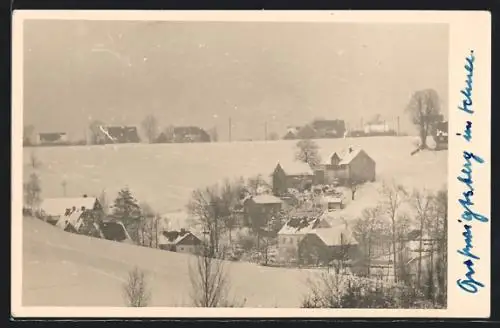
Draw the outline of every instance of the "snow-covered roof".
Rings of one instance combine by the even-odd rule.
[[[358,244],[358,243],[353,236],[349,229],[341,224],[337,226],[328,228],[317,228],[312,230],[309,234],[314,234],[318,236],[327,246],[354,245]]]
[[[74,207],[77,209],[81,209],[83,206],[86,209],[93,209],[95,204],[97,200],[95,197],[78,197],[76,198],[47,198],[42,201],[41,208],[45,215],[52,216],[60,216],[64,215],[67,209],[71,209]]]
[[[295,160],[297,161],[279,161],[278,163],[281,167],[285,173],[286,175],[299,176],[310,176],[314,175],[313,171],[310,166],[309,164],[299,161]]]
[[[197,238],[195,235],[188,231],[181,232],[177,231],[169,231],[163,233],[159,235],[158,240],[158,244],[163,245],[176,245],[186,238],[190,235],[192,235],[196,237]]]
[[[339,152],[335,151],[332,153],[330,155],[324,162],[324,164],[330,164],[331,162],[331,158],[336,154],[339,158],[340,160],[339,165],[346,165],[350,163],[357,155],[363,151],[361,148],[352,146],[350,146],[345,149]]]
[[[324,203],[342,203],[343,201],[344,200],[340,197],[330,196],[325,196],[321,198],[321,201]]]
[[[282,200],[272,195],[269,195],[264,194],[260,195],[254,196],[251,198],[255,203],[260,204],[278,204],[282,203]]]
[[[70,224],[78,231],[80,227],[84,220],[80,220],[81,216],[84,212],[80,208],[76,208],[76,210],[69,213],[69,215],[62,215],[58,221],[57,220],[56,226],[64,230],[68,225],[69,224]]]
[[[315,228],[321,223],[321,219],[317,218],[308,218],[306,217],[302,218],[298,217],[294,217],[287,221],[283,226],[278,233],[280,235],[304,235],[310,232]],[[326,224],[326,222],[322,222]]]

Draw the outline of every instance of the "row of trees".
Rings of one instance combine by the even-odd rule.
[[[368,274],[370,274],[371,259],[381,254],[390,254],[392,258],[393,275],[396,282],[400,281],[406,284],[415,283],[420,288],[424,286],[428,289],[429,298],[437,302],[443,303],[446,299],[447,237],[447,191],[443,189],[435,193],[427,191],[414,190],[411,194],[401,185],[395,184],[391,185],[384,185],[381,190],[382,200],[377,206],[368,208],[363,211],[361,217],[357,219],[353,229],[356,238],[362,247]],[[412,232],[416,232],[418,243],[415,250],[417,261],[416,272],[409,272],[407,263],[410,259],[411,253],[404,252]],[[422,261],[426,254],[429,254],[428,264],[424,267]],[[412,215],[402,209],[404,204],[409,205]],[[416,281],[411,278],[416,276]],[[411,228],[416,226],[416,230]]]

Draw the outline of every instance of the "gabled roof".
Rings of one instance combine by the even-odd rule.
[[[263,195],[259,195],[251,197],[251,198],[255,203],[260,204],[281,204],[282,202],[283,201],[279,198],[272,195],[271,195],[261,194]]]
[[[42,201],[41,208],[45,215],[50,216],[61,216],[65,214],[67,209],[71,209],[74,207],[77,209],[81,210],[82,206],[86,209],[93,209],[97,199],[96,197],[78,197],[76,198],[47,198]]]
[[[340,160],[339,165],[347,165],[362,152],[364,152],[362,148],[350,146],[343,150],[339,152],[334,152],[327,158],[326,163],[326,164],[330,164],[331,158],[335,155],[337,155]]]
[[[328,246],[356,245],[359,244],[358,243],[353,236],[349,229],[342,225],[337,226],[329,228],[317,228],[308,233],[313,234],[317,236]]]
[[[192,236],[198,239],[195,235],[188,231],[165,231],[159,236],[158,243],[161,245],[176,245],[189,236]]]
[[[320,223],[327,224],[327,223],[318,218],[302,217],[293,217],[287,221],[277,234],[282,235],[282,234],[289,235],[304,235],[308,233],[320,225]]]
[[[278,165],[282,168],[286,175],[293,176],[313,176],[314,174],[309,164],[299,161],[288,161],[286,162],[280,161],[276,164]]]

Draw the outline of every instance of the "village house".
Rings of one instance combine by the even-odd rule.
[[[104,216],[103,208],[97,198],[84,195],[82,197],[72,198],[47,198],[43,200],[40,209],[41,215],[44,220],[49,223],[55,225],[64,230],[78,232],[88,217],[88,222],[99,222]]]
[[[209,134],[203,129],[199,127],[193,126],[180,126],[178,127],[174,127],[167,129],[161,133],[158,137],[156,141],[158,143],[185,143],[206,142],[210,142],[211,138]]]
[[[328,157],[326,161],[322,163],[315,168],[316,176],[321,176],[323,180],[322,184],[333,184],[337,182],[346,185],[350,183],[361,183],[369,181],[375,181],[376,177],[376,163],[363,149],[351,147],[349,147],[341,152],[334,152]]]
[[[316,138],[343,138],[346,132],[345,122],[342,120],[323,120],[317,119],[319,120],[314,120],[311,124],[312,129],[314,129]]]
[[[68,143],[68,137],[66,133],[64,132],[55,132],[53,133],[39,133],[37,136],[37,142],[35,142],[39,145],[63,145]]]
[[[307,233],[299,243],[299,263],[307,265],[319,265],[328,266],[337,264],[341,264],[345,266],[349,266],[358,259],[362,257],[358,244],[351,232],[346,225],[336,225],[336,226],[325,228],[316,228]],[[336,261],[339,263],[331,263]]]
[[[447,149],[448,147],[448,121],[437,122],[435,129],[434,133],[433,131],[433,136],[436,143],[436,148],[439,149]]]
[[[340,210],[345,208],[345,200],[342,198],[344,197],[328,195],[327,196],[323,196],[320,200],[320,204],[321,208],[325,211],[331,211]]]
[[[170,251],[176,252],[193,254],[197,254],[202,243],[201,240],[192,233],[184,229],[180,229],[180,231],[164,231],[159,237],[158,244],[160,249]]]
[[[243,201],[244,219],[247,225],[252,227],[255,229],[259,229],[266,226],[272,218],[273,216],[277,216],[282,208],[282,200],[272,195],[264,194],[263,195],[249,196]]]
[[[300,191],[311,188],[314,178],[314,172],[308,164],[300,161],[290,161],[288,162],[278,162],[272,174],[272,184],[273,194],[277,196],[287,193],[288,189],[296,189]]]
[[[112,216],[107,216],[103,221],[100,226],[102,238],[105,239],[120,242],[132,244],[134,243],[127,230],[123,223],[119,220]]]
[[[99,126],[98,130],[97,141],[98,144],[131,143],[139,143],[140,140],[138,132],[137,127],[133,126]]]
[[[316,215],[312,215],[308,213],[296,213],[285,223],[278,233],[278,262],[285,263],[298,263],[299,257],[299,244],[306,234],[317,228],[327,228],[331,226],[327,221],[319,219]]]

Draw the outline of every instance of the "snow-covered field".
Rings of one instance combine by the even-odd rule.
[[[194,256],[130,245],[63,232],[53,226],[34,218],[23,218],[23,281],[22,302],[24,306],[124,306],[121,287],[127,276],[128,271],[136,265],[145,270],[152,295],[151,306],[190,306],[190,283],[188,271],[189,263]],[[299,307],[302,298],[307,289],[307,277],[312,271],[305,270],[265,267],[243,262],[226,262],[231,284],[230,297],[246,298],[245,307]]]
[[[109,199],[113,197],[121,187],[128,186],[139,201],[145,201],[161,212],[169,212],[183,209],[193,189],[214,183],[225,178],[246,177],[259,174],[269,177],[278,160],[293,160],[295,141],[274,141],[270,142],[241,142],[235,143],[132,145],[80,147],[63,147],[24,149],[24,167],[28,169],[30,153],[35,152],[42,165],[39,172],[42,181],[43,197],[59,197],[63,195],[62,181],[66,180],[68,197],[84,194],[97,195],[105,188]],[[188,264],[192,256],[123,244],[66,233],[36,219],[24,218],[23,223],[23,305],[70,306],[123,306],[121,286],[129,271],[135,264],[147,271],[152,289],[152,306],[189,306],[189,285]],[[378,189],[382,180],[395,180],[412,188],[438,189],[447,181],[447,151],[420,153],[412,157],[410,153],[414,148],[414,138],[379,137],[368,138],[317,140],[323,157],[350,145],[362,147],[377,162],[377,182],[366,184],[356,194],[356,200],[344,209],[341,214],[355,216],[360,209],[374,204],[379,200]],[[232,262],[228,264],[233,294],[246,297],[246,307],[298,307],[306,289],[306,279],[310,272],[305,270],[262,267],[254,264]]]
[[[278,160],[285,161],[293,160],[295,151],[295,141],[276,141],[193,144],[132,144],[97,146],[53,147],[24,148],[24,166],[28,169],[31,153],[34,152],[42,164],[40,171],[43,192],[42,197],[63,197],[62,181],[66,181],[66,191],[68,196],[77,196],[85,194],[98,196],[104,189],[109,200],[114,199],[119,189],[125,186],[130,188],[138,200],[147,202],[158,212],[165,213],[183,210],[193,189],[211,184],[227,178],[245,177],[261,174],[268,179]],[[367,138],[317,140],[323,159],[333,152],[351,145],[362,147],[377,163],[377,180],[394,179],[411,187],[435,189],[446,183],[447,171],[447,151],[433,152],[423,152],[410,157],[411,150],[415,149],[413,137],[373,137]],[[25,169],[25,176],[30,172]]]

